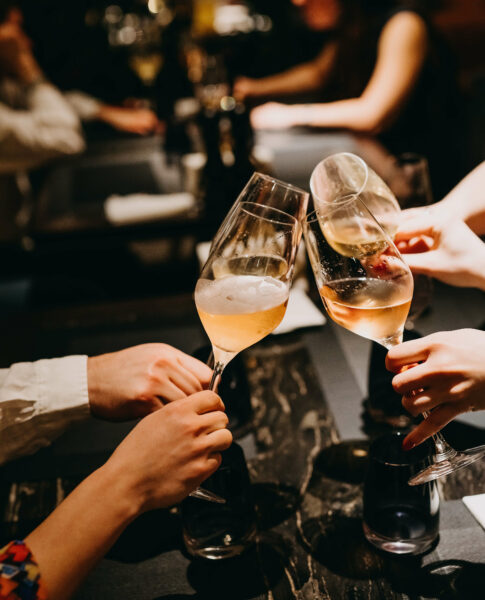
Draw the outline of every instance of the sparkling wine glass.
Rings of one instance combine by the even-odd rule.
[[[365,204],[392,240],[399,226],[402,209],[429,204],[431,200],[431,189],[426,159],[420,155],[409,153],[396,157],[386,175],[386,180],[390,182],[390,187],[359,157],[351,153],[344,152],[329,156],[316,166],[311,177],[310,184],[318,214],[320,206],[338,201],[351,195],[356,195]],[[425,276],[414,276],[415,289],[406,327],[412,330],[415,321],[429,305],[432,288],[431,280]]]
[[[293,273],[296,254],[301,235],[301,226],[299,220],[290,214],[262,203],[240,202],[231,213],[230,221],[226,223],[223,235],[216,235],[217,243],[213,244],[209,257],[203,268],[195,289],[195,303],[203,326],[211,342],[215,364],[210,389],[214,390],[225,367],[238,353],[264,338],[278,326],[285,314]],[[207,500],[220,501],[219,497],[200,488],[190,494]],[[308,194],[301,189],[299,193],[306,209]],[[271,193],[279,193],[286,184],[279,182]]]
[[[353,195],[357,196],[368,208],[392,240],[398,228],[400,217],[400,206],[394,194],[388,186],[359,156],[346,152],[342,152],[330,156],[323,160],[314,168],[310,180],[310,187],[318,214],[320,206],[335,202]]]
[[[213,247],[226,235],[226,231],[230,225],[234,214],[240,203],[245,201],[263,205],[273,207],[294,217],[302,224],[307,211],[308,195],[299,188],[264,174],[255,171],[228,212],[212,241],[211,247]]]
[[[349,196],[331,204],[320,205],[318,217],[315,211],[308,216],[303,227],[306,246],[318,288],[325,307],[330,317],[341,326],[362,336],[375,341],[388,349],[402,342],[403,329],[410,307],[413,290],[413,280],[411,272],[391,240],[364,203],[357,196]],[[458,452],[449,446],[441,434],[437,433],[433,436],[435,451],[432,464],[409,480],[410,485],[417,485],[436,479],[485,456],[485,447]]]

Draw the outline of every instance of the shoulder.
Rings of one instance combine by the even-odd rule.
[[[420,44],[425,44],[428,39],[428,26],[424,18],[419,14],[411,10],[401,10],[391,15],[384,25],[380,33],[379,42],[391,45],[396,43],[413,45]]]

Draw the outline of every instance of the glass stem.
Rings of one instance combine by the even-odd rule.
[[[214,391],[216,391],[218,386],[219,380],[225,367],[225,364],[217,361],[214,367],[212,378],[209,386],[209,390]]]
[[[432,436],[435,446],[436,450],[435,454],[433,458],[435,462],[441,462],[449,459],[456,455],[457,451],[448,444],[443,436],[440,432],[438,432]],[[427,411],[422,413],[424,419],[428,418],[429,414]]]

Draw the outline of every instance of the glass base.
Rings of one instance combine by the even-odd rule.
[[[456,454],[447,459],[434,463],[421,471],[417,474],[408,480],[409,485],[413,486],[422,484],[434,480],[451,473],[457,470],[465,467],[480,459],[485,458],[485,445],[457,452]]]
[[[389,538],[372,530],[364,521],[363,523],[363,529],[365,537],[370,543],[379,549],[394,554],[412,554],[414,555],[421,554],[428,550],[432,545],[436,538],[435,534],[415,539],[395,539]]]
[[[224,545],[202,545],[199,540],[193,539],[184,532],[183,538],[187,549],[190,554],[195,557],[200,557],[211,560],[218,560],[230,558],[240,555],[254,543],[256,536],[256,526],[253,526],[244,536],[239,538],[235,544],[229,533],[224,537]]]

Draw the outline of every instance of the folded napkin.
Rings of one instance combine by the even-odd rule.
[[[485,493],[481,494],[473,495],[463,497],[463,501],[468,509],[479,523],[485,530]]]
[[[273,332],[273,334],[283,334],[301,328],[325,325],[326,321],[325,317],[310,299],[304,290],[299,287],[293,287],[290,292],[287,309],[284,317],[281,323]]]
[[[160,219],[167,218],[183,214],[187,212],[195,206],[196,200],[192,194],[183,192],[185,193],[177,193],[156,195],[146,194],[133,194],[125,196],[119,196],[115,195],[111,196],[105,201],[104,206],[105,215],[108,221],[114,225],[120,225],[154,221]]]

